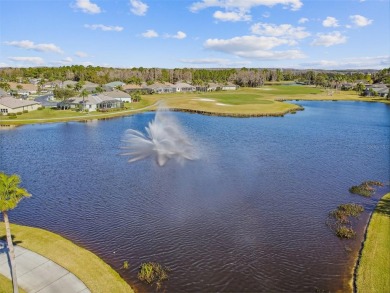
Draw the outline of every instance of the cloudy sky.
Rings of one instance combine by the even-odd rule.
[[[80,64],[85,65],[119,67],[153,67],[172,68],[195,67],[241,67],[351,69],[382,69],[390,66],[390,0],[0,0],[0,67],[57,66]]]

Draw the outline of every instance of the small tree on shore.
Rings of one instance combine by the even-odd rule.
[[[16,208],[18,204],[23,198],[31,196],[26,189],[19,187],[21,180],[19,176],[15,174],[11,175],[8,175],[0,171],[0,209],[3,215],[6,232],[7,244],[9,252],[10,257],[12,279],[13,285],[13,292],[18,293],[18,287],[16,271],[15,255],[14,250],[11,234],[9,220],[8,215],[8,211]]]

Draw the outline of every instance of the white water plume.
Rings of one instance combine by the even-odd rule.
[[[134,162],[149,157],[154,157],[159,166],[164,166],[168,160],[173,159],[182,164],[187,160],[193,160],[197,159],[194,148],[189,139],[177,120],[165,110],[159,109],[156,113],[155,117],[145,128],[146,134],[136,130],[130,129],[126,131],[124,141],[127,145],[122,148],[129,150],[128,152],[121,154],[130,156],[129,162]]]

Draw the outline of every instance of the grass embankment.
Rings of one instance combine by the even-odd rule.
[[[13,288],[12,281],[7,278],[4,276],[0,274],[0,293],[11,293],[13,292]],[[26,293],[26,291],[20,287],[19,288],[19,293]]]
[[[0,117],[0,124],[7,125],[16,125],[25,124],[83,120],[100,119],[112,117],[129,115],[137,112],[156,109],[154,105],[157,101],[161,101],[168,107],[175,110],[193,112],[204,114],[224,116],[281,116],[287,113],[298,110],[299,106],[288,103],[289,100],[334,100],[357,101],[375,101],[379,102],[390,103],[390,100],[386,100],[377,98],[365,98],[359,97],[357,93],[352,91],[330,91],[310,86],[272,85],[267,85],[257,88],[241,88],[237,90],[229,91],[182,93],[143,95],[140,102],[129,104],[129,109],[124,111],[118,111],[106,113],[92,112],[87,114],[68,110],[59,110],[47,109],[35,111],[23,114],[14,119],[10,119],[6,116]]]
[[[42,229],[11,224],[11,231],[14,236],[14,241],[20,242],[18,245],[42,255],[52,260],[68,270],[78,277],[92,292],[134,292],[130,286],[120,277],[118,273],[94,254],[87,250],[76,245],[70,241],[58,235]],[[4,227],[4,223],[0,222],[0,231],[5,231]]]
[[[356,274],[356,286],[357,292],[369,292],[373,293],[378,292],[390,292],[390,257],[389,259],[390,251],[390,193],[388,193],[379,201],[370,221],[367,231],[366,237]]]
[[[7,116],[0,116],[0,124],[5,125],[18,125],[38,123],[63,122],[66,121],[82,121],[94,119],[103,119],[108,118],[128,115],[148,110],[153,109],[152,104],[158,99],[154,98],[142,100],[140,102],[128,104],[128,109],[114,111],[112,112],[91,112],[89,113],[77,112],[73,110],[62,110],[47,108],[40,110],[33,111],[26,113],[21,114],[23,115],[18,115],[16,119],[11,119]]]

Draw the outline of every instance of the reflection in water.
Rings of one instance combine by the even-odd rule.
[[[137,161],[149,157],[155,157],[159,166],[164,166],[168,160],[173,159],[184,165],[185,160],[193,160],[197,158],[194,148],[186,134],[176,119],[168,112],[160,108],[156,113],[155,119],[148,123],[148,127],[145,127],[146,135],[139,131],[132,129],[127,130],[125,136],[125,141],[128,145],[122,148],[129,150],[128,152],[121,154],[131,156],[129,162]]]

